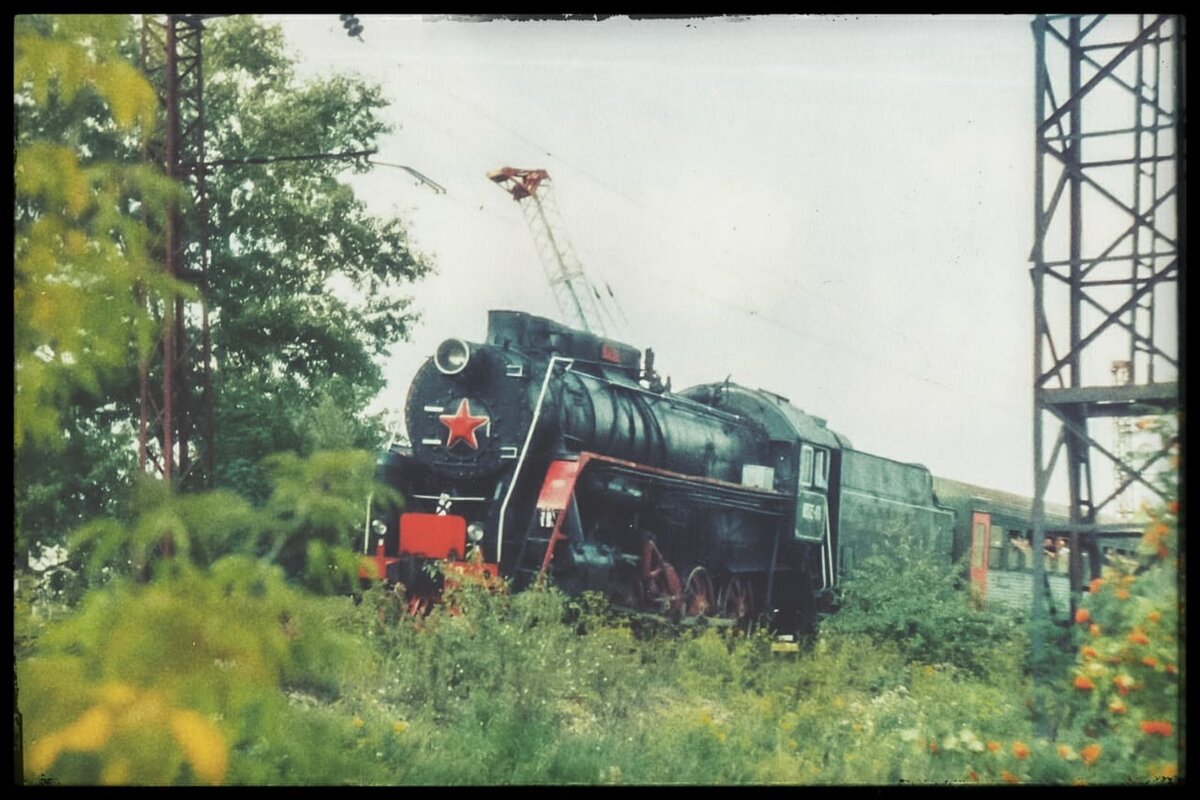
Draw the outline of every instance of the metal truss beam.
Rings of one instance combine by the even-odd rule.
[[[194,488],[210,485],[213,472],[213,438],[211,384],[211,350],[206,302],[208,268],[206,173],[204,165],[205,118],[203,100],[202,16],[194,15],[143,16],[141,48],[143,69],[158,94],[163,111],[159,127],[146,151],[147,160],[159,165],[191,195],[194,213],[185,215],[177,204],[170,209],[159,256],[169,276],[195,285],[199,301],[190,301],[181,296],[149,311],[162,321],[163,339],[152,360],[139,365],[139,463],[143,471],[151,471],[167,481]],[[197,323],[201,332],[198,354],[188,340]],[[192,457],[198,452],[203,458],[199,466]],[[201,437],[194,437],[198,423]],[[161,406],[154,402],[161,395]]]
[[[1046,496],[1065,469],[1073,553],[1079,543],[1093,548],[1098,537],[1136,534],[1136,523],[1101,518],[1099,514],[1135,484],[1163,496],[1151,477],[1174,442],[1134,467],[1104,445],[1089,430],[1089,420],[1174,413],[1179,407],[1181,369],[1179,291],[1186,265],[1184,105],[1185,19],[1176,15],[1038,15],[1032,25],[1035,44],[1035,204],[1031,278],[1034,290],[1034,541],[1044,537]],[[1110,468],[1114,488],[1097,503],[1093,495],[1094,467]],[[1038,563],[1034,575],[1034,615],[1044,614],[1046,597]],[[1116,359],[1129,365],[1125,381],[1114,386],[1102,380]],[[1084,583],[1077,561],[1071,560],[1072,604]],[[1058,430],[1049,453],[1044,448],[1048,426]],[[1061,355],[1054,344],[1068,343]],[[1065,465],[1058,457],[1065,446]]]

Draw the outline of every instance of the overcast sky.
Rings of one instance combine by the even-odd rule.
[[[423,319],[409,342],[396,344],[380,406],[400,416],[409,382],[422,361],[447,337],[484,338],[487,309],[506,308],[560,317],[519,207],[485,175],[501,165],[549,170],[566,234],[593,283],[610,285],[628,322],[619,339],[656,352],[658,369],[678,388],[725,379],[777,392],[847,436],[863,451],[927,465],[935,474],[1025,494],[1032,493],[1032,294],[1028,271],[1033,238],[1034,54],[1029,16],[821,17],[575,22],[456,21],[360,14],[363,42],[348,38],[335,14],[265,18],[281,24],[304,71],[355,71],[385,87],[396,131],[382,140],[378,160],[411,166],[447,189],[438,195],[401,170],[380,167],[353,183],[374,209],[402,215],[418,248],[434,258],[439,271],[412,290]]]

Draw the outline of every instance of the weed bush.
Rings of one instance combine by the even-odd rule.
[[[1017,666],[1010,654],[1022,652],[1019,627],[1007,616],[966,603],[961,571],[937,560],[910,538],[894,532],[882,534],[872,552],[847,579],[839,592],[839,610],[823,622],[822,632],[838,635],[860,635],[895,646],[906,661],[924,664],[948,664],[980,678],[996,679],[1012,674]]]

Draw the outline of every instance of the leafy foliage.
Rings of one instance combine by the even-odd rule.
[[[906,661],[927,664],[948,664],[980,677],[1019,670],[1023,666],[1008,655],[1023,652],[1019,639],[1021,634],[1013,622],[1004,615],[965,604],[960,572],[948,569],[901,532],[883,532],[870,555],[849,575],[841,590],[839,611],[822,624],[829,633],[867,637],[896,646]]]
[[[137,294],[164,297],[182,288],[171,284],[148,258],[153,229],[130,211],[141,208],[157,224],[177,191],[160,173],[146,166],[91,158],[87,147],[62,137],[79,133],[79,126],[52,136],[37,120],[22,124],[37,106],[101,107],[105,113],[98,127],[143,137],[153,120],[156,104],[151,86],[110,46],[114,35],[128,27],[119,17],[85,16],[46,19],[17,17],[15,34],[14,93],[18,116],[15,174],[14,240],[14,443],[18,450],[29,442],[53,447],[59,436],[61,411],[80,393],[100,397],[112,372],[136,362],[136,355],[149,352],[157,329]]]
[[[144,312],[138,295],[159,302],[182,287],[168,284],[149,254],[160,247],[169,200],[187,200],[143,156],[146,134],[161,117],[152,88],[140,74],[137,20],[127,16],[26,15],[16,18],[14,92],[17,154],[15,332],[18,551],[64,540],[69,529],[110,511],[132,514],[138,361],[159,339],[156,321]],[[208,172],[209,239],[212,255],[208,298],[215,360],[216,483],[262,504],[272,486],[263,455],[284,451],[376,449],[382,444],[382,423],[361,413],[383,384],[378,361],[415,320],[404,287],[431,269],[429,260],[415,251],[400,219],[374,217],[339,179],[347,170],[367,168],[362,159],[216,165]],[[248,17],[234,16],[210,21],[203,36],[208,160],[369,150],[386,127],[379,116],[385,102],[379,89],[357,78],[334,76],[303,82],[296,78],[280,32]],[[194,329],[187,337],[196,364],[200,338]]]
[[[265,459],[274,476],[274,489],[263,510],[267,520],[263,527],[268,556],[290,574],[299,576],[305,587],[321,593],[350,590],[357,582],[361,557],[350,549],[366,518],[368,499],[373,491],[382,494],[389,490],[373,481],[374,460],[369,453],[361,451],[319,451],[304,460],[290,453],[276,454]]]
[[[218,482],[264,499],[266,480],[258,464],[263,452],[306,451],[316,428],[334,418],[351,440],[340,446],[374,449],[381,445],[381,426],[358,414],[384,384],[378,362],[392,344],[404,338],[414,320],[405,287],[431,270],[428,258],[416,253],[400,220],[375,218],[337,177],[347,170],[367,168],[361,159],[226,165],[214,170],[209,178],[211,239],[213,246],[211,302],[220,314],[212,339],[221,368],[217,377]],[[206,106],[210,119],[228,122],[211,125],[208,158],[216,160],[268,155],[291,156],[364,151],[388,128],[378,116],[385,103],[379,87],[339,75],[299,83],[279,32],[245,17],[233,17],[212,25],[206,39]],[[311,411],[324,399],[322,422],[314,422]]]
[[[288,708],[283,690],[289,685],[328,685],[333,679],[329,669],[351,663],[364,644],[324,624],[311,625],[310,602],[285,582],[281,571],[240,555],[220,560],[204,573],[187,565],[150,584],[122,583],[110,591],[91,592],[77,615],[50,628],[39,640],[35,655],[19,664],[29,772],[72,784],[121,784],[220,783],[226,780],[240,749],[250,749],[263,736],[285,736]]]

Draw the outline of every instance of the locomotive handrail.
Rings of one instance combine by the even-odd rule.
[[[551,356],[526,437],[519,454],[509,486],[501,505],[497,533],[496,556],[496,563],[502,563],[502,550],[507,507],[514,492],[525,458],[530,446],[539,418],[551,377],[557,363],[566,363],[568,370],[573,363],[574,359],[557,356]]]

